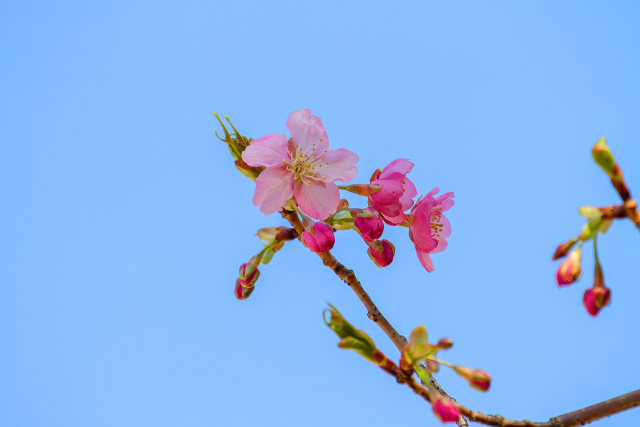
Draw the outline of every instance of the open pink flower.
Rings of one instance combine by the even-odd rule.
[[[303,212],[316,219],[325,219],[336,212],[340,196],[335,180],[347,182],[354,178],[357,172],[356,164],[359,159],[356,154],[346,149],[330,150],[326,132],[319,117],[311,115],[310,109],[291,112],[286,124],[292,136],[289,140],[283,134],[270,134],[256,140],[248,146],[242,154],[242,158],[249,166],[263,166],[268,168],[261,172],[256,181],[256,188],[253,198],[253,205],[261,206],[260,210],[267,215],[282,209],[285,203],[292,197]]]
[[[429,272],[435,271],[429,254],[443,251],[447,246],[446,238],[450,236],[451,232],[451,227],[449,222],[443,213],[449,209],[455,203],[452,199],[454,195],[451,191],[436,198],[432,197],[439,192],[439,188],[435,188],[425,196],[418,201],[411,211],[413,219],[409,232],[411,239],[415,245],[417,255],[423,267]]]
[[[403,212],[410,208],[414,203],[412,199],[417,195],[417,191],[413,183],[405,176],[413,169],[413,163],[406,159],[401,158],[393,161],[383,169],[377,169],[372,176],[370,182],[371,185],[379,185],[383,188],[369,196],[369,205],[377,209],[380,213],[384,221],[391,225],[396,225],[404,222],[405,217]]]

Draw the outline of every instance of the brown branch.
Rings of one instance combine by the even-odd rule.
[[[468,426],[465,416],[472,421],[487,425],[501,427],[571,427],[584,425],[608,416],[636,407],[640,406],[640,389],[627,394],[569,413],[552,418],[546,422],[535,422],[527,420],[520,421],[507,419],[499,415],[489,415],[471,410],[455,402],[462,416],[458,422],[459,427]],[[335,258],[331,253],[328,251],[317,255],[322,259],[324,265],[332,269],[339,278],[349,285],[362,302],[368,311],[368,317],[380,327],[402,353],[407,342],[406,338],[397,332],[377,307],[364,289],[352,270],[348,269]],[[428,391],[405,372],[393,363],[382,370],[396,377],[398,382],[407,385],[413,392],[430,402]],[[284,210],[280,214],[291,223],[300,241],[304,228],[296,212]],[[613,218],[622,217],[621,206],[614,206],[609,215]],[[443,395],[449,397],[432,376],[429,381],[433,387]],[[293,237],[292,230],[286,236]],[[627,206],[625,201],[625,210],[628,216]],[[634,199],[627,199],[633,202],[635,207]]]

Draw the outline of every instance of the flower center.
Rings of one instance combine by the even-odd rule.
[[[297,144],[292,148],[293,144],[289,144],[288,150],[290,154],[291,159],[285,168],[292,173],[297,182],[301,180],[307,184],[311,184],[310,179],[319,179],[317,175],[323,164],[328,165],[328,162],[323,162],[324,156],[316,153],[316,145],[314,142],[310,147],[303,151]],[[328,150],[324,150],[323,155]],[[327,177],[322,176],[322,180]]]

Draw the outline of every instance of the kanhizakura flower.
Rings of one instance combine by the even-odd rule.
[[[377,240],[373,242],[369,243],[369,248],[367,252],[371,260],[379,267],[385,267],[392,263],[395,252],[395,248],[394,245],[384,238],[383,240]]]
[[[406,159],[402,158],[393,161],[383,169],[377,169],[373,174],[370,180],[370,186],[380,186],[381,188],[369,195],[369,205],[373,207],[379,211],[384,221],[391,225],[396,225],[404,222],[405,216],[403,212],[412,207],[414,203],[413,198],[417,195],[417,191],[412,181],[407,178],[406,174],[410,172],[413,167],[413,163]]]
[[[362,237],[367,242],[372,242],[375,240],[380,238],[384,230],[384,222],[381,220],[379,212],[373,208],[367,208],[365,209],[354,209],[351,213],[355,220],[354,223]]]
[[[459,411],[453,402],[451,398],[434,393],[432,393],[432,408],[435,415],[443,422],[457,422],[460,416]]]
[[[326,222],[315,222],[309,231],[303,231],[303,240],[307,247],[312,251],[316,253],[323,253],[332,249],[335,243],[335,237],[332,229]]]
[[[570,253],[567,259],[563,261],[558,269],[556,276],[557,282],[559,286],[565,286],[577,281],[582,272],[581,265],[581,251],[579,247]]]
[[[609,304],[611,292],[609,288],[603,286],[599,286],[586,290],[583,299],[583,303],[589,314],[595,317],[599,313],[600,309]]]
[[[445,193],[436,198],[432,197],[439,192],[439,188],[435,188],[425,196],[421,198],[411,210],[412,220],[409,231],[410,237],[415,246],[418,258],[424,268],[429,272],[435,271],[429,254],[442,252],[448,245],[446,238],[450,236],[451,232],[451,226],[444,214],[455,203],[452,199],[455,195],[451,192]]]
[[[291,134],[291,138],[276,133],[267,135],[254,141],[242,152],[242,159],[250,166],[266,167],[257,178],[253,202],[255,206],[261,206],[260,210],[267,215],[281,210],[287,201],[293,197],[302,211],[315,219],[325,219],[336,212],[340,197],[338,188],[334,181],[339,180],[347,182],[354,178],[357,172],[356,164],[359,159],[356,154],[343,148],[336,150],[328,150],[329,144],[327,135],[320,118],[312,115],[309,109],[291,112],[286,124]]]

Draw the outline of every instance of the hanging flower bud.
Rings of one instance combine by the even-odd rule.
[[[601,287],[594,287],[585,291],[583,299],[583,303],[587,310],[590,315],[595,317],[599,313],[600,309],[610,303],[610,297],[611,293],[609,288],[603,286]]]
[[[558,285],[561,286],[570,284],[576,281],[580,276],[582,271],[580,266],[581,258],[581,252],[579,247],[570,253],[568,258],[562,262],[557,272],[556,277]]]
[[[323,253],[332,249],[335,243],[335,237],[332,229],[326,222],[315,222],[309,232],[304,230],[303,235],[304,242],[310,250],[316,253]]]
[[[460,416],[459,411],[451,399],[451,398],[444,396],[438,394],[436,397],[436,393],[432,393],[431,401],[433,411],[437,418],[444,422],[457,422]]]
[[[469,368],[461,366],[454,366],[453,369],[462,377],[469,382],[472,387],[480,391],[487,391],[490,386],[491,378],[489,374],[484,371],[477,369],[473,370]]]
[[[253,291],[255,287],[253,284],[244,284],[239,277],[236,281],[234,289],[234,294],[238,300],[244,300],[249,297],[249,296]]]
[[[380,217],[379,212],[372,208],[367,208],[365,209],[359,209],[352,211],[352,215],[355,219],[355,225],[360,232],[363,239],[367,242],[372,242],[375,240],[380,238],[384,229],[384,223]]]
[[[369,244],[369,248],[367,252],[371,260],[379,267],[385,267],[392,263],[395,252],[395,247],[388,240],[384,239],[382,240],[377,240]]]

